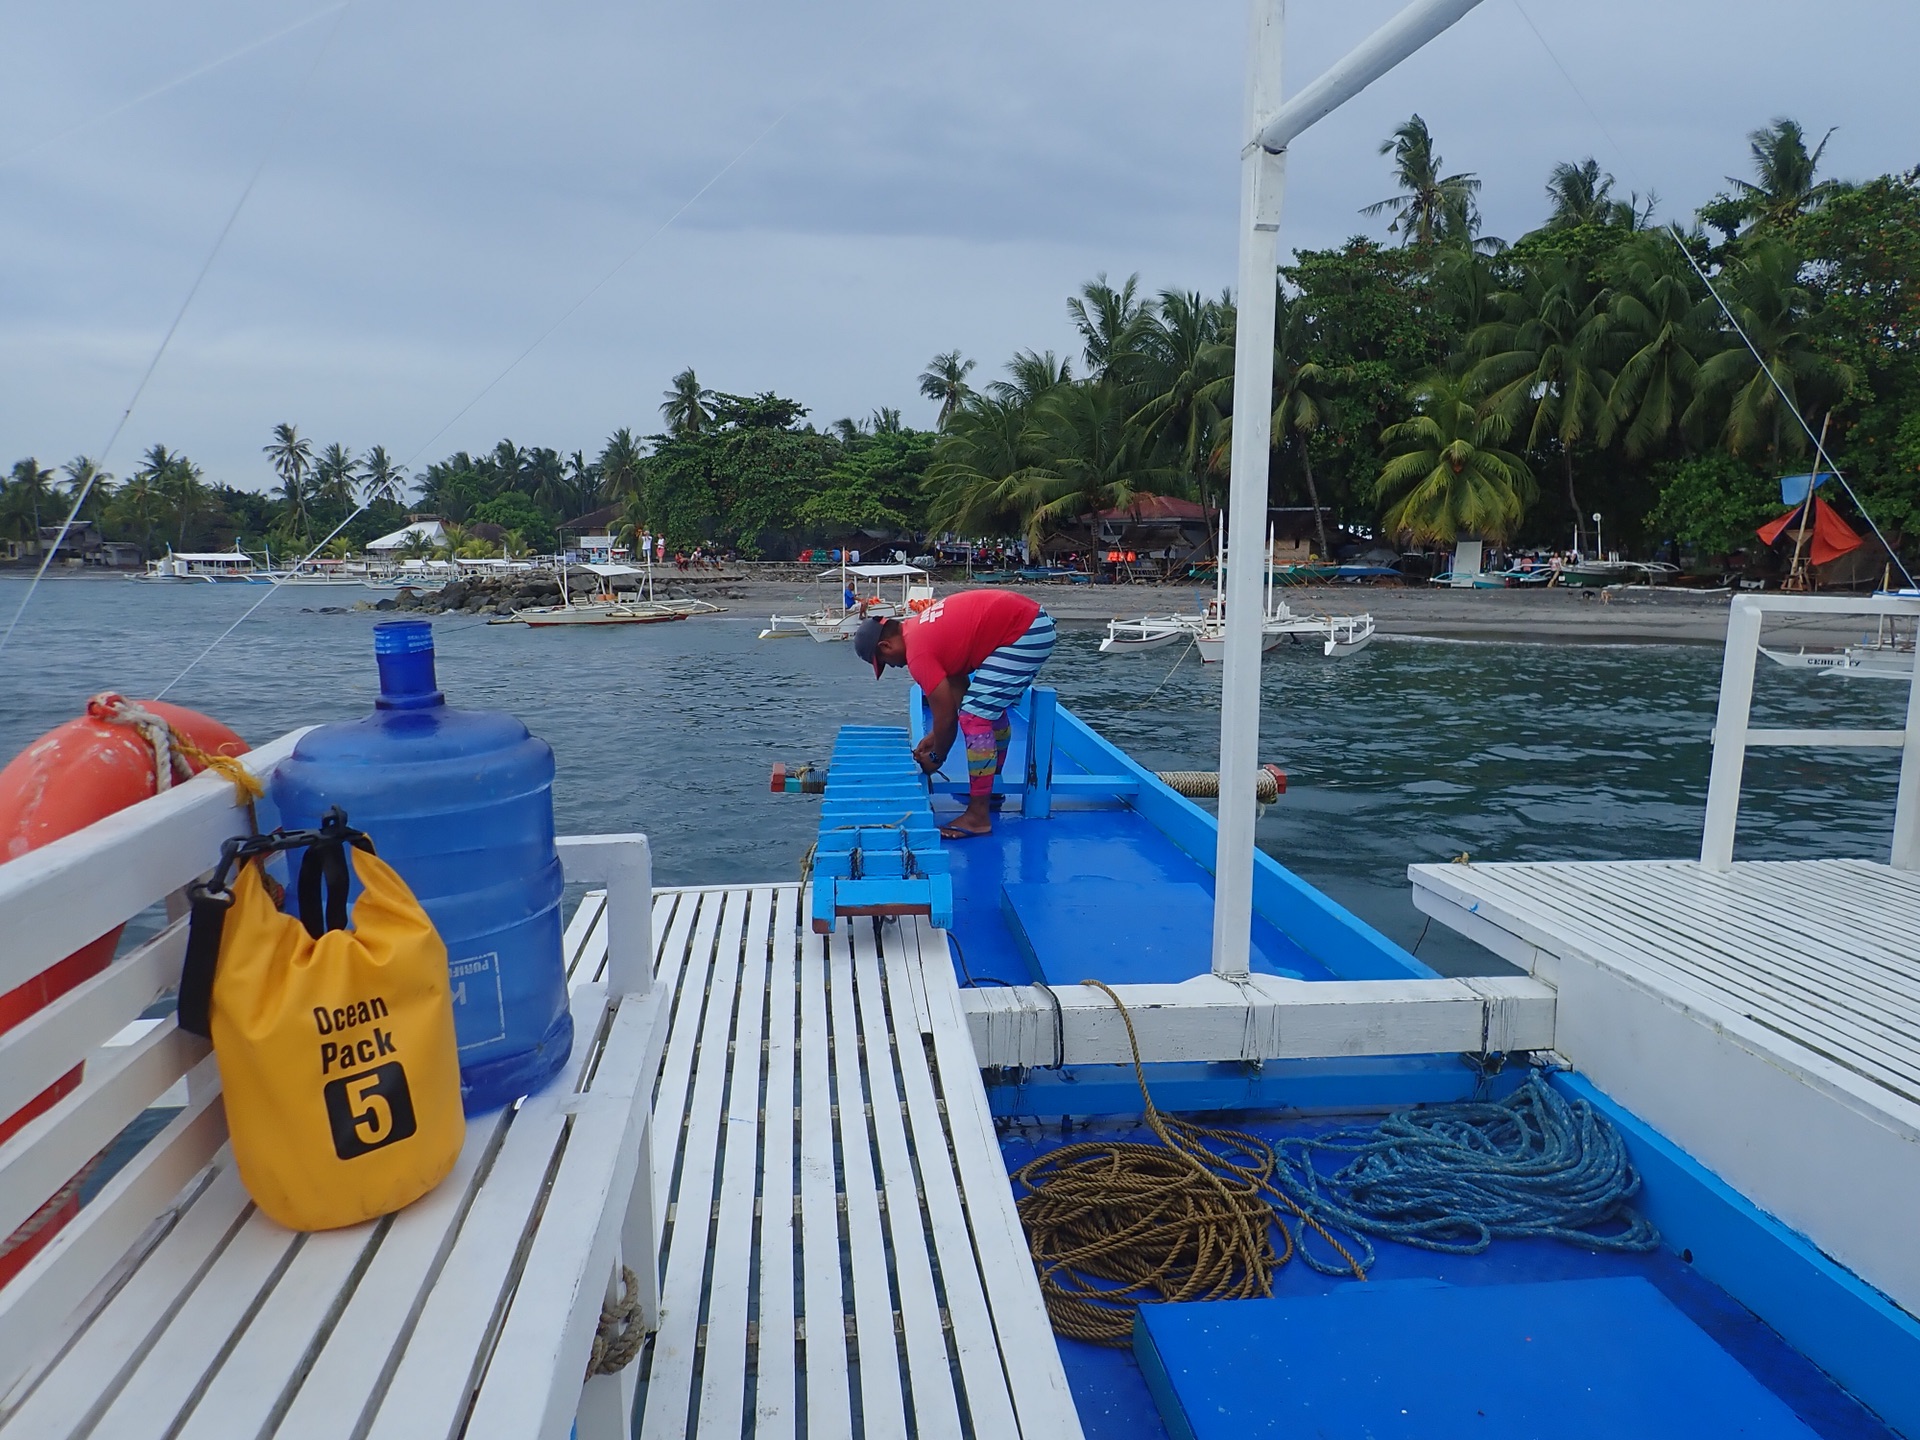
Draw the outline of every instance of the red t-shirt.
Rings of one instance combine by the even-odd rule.
[[[914,619],[902,622],[909,673],[923,691],[931,691],[947,678],[971,674],[993,651],[1022,637],[1041,610],[1039,603],[1015,592],[983,589],[959,592],[936,602]]]

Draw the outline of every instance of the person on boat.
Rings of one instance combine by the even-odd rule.
[[[927,697],[934,718],[931,730],[915,749],[914,758],[929,775],[939,768],[958,734],[964,736],[969,778],[969,803],[961,815],[941,828],[943,838],[960,839],[985,835],[992,829],[993,781],[1005,764],[1011,732],[1008,710],[1020,700],[1051,653],[1055,639],[1055,622],[1037,602],[1020,594],[995,590],[968,590],[942,598],[906,621],[869,616],[854,634],[854,654],[872,664],[877,679],[886,667],[905,667]]]

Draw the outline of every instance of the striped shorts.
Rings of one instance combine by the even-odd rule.
[[[1055,623],[1045,611],[1041,610],[1020,638],[991,652],[971,674],[960,712],[986,720],[996,720],[1020,700],[1051,653],[1055,640]]]

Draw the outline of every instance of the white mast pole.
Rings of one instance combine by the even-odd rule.
[[[1284,0],[1250,0],[1245,115],[1242,163],[1228,553],[1240,558],[1227,575],[1212,973],[1233,980],[1249,972],[1263,621],[1261,570],[1254,562],[1266,520],[1278,234],[1287,146],[1295,137],[1467,14],[1480,0],[1415,0],[1289,103],[1281,104],[1281,79]]]
[[[1254,772],[1258,762],[1263,576],[1256,560],[1266,525],[1278,228],[1285,159],[1250,138],[1242,153],[1234,393],[1227,530],[1219,812],[1212,972],[1229,980],[1246,976],[1249,970],[1255,803]],[[1279,112],[1285,0],[1250,0],[1244,135],[1256,138]]]

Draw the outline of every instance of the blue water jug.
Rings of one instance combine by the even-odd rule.
[[[570,1053],[572,1028],[561,945],[562,870],[556,854],[552,794],[555,764],[551,748],[510,714],[450,708],[435,683],[432,625],[420,619],[377,623],[373,633],[381,688],[374,713],[361,720],[322,725],[303,736],[272,778],[272,797],[287,827],[316,827],[327,808],[338,805],[404,879],[436,926],[448,949],[465,1111],[478,1114],[535,1091],[556,1073]]]

